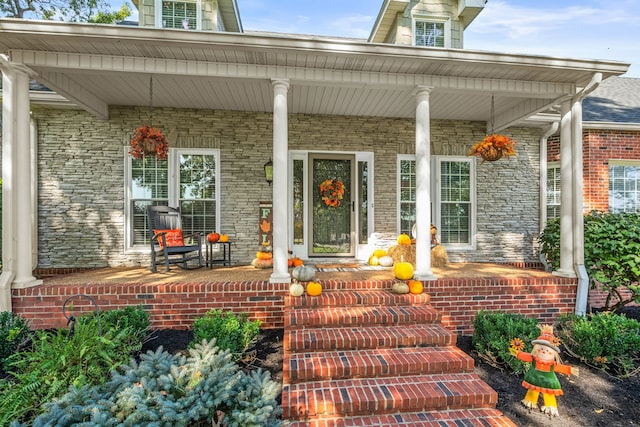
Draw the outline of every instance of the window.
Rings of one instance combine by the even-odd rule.
[[[439,157],[431,159],[436,163],[436,172],[438,179],[433,181],[437,182],[434,197],[432,194],[433,206],[432,223],[438,227],[441,243],[459,247],[471,247],[473,243],[475,188],[474,181],[474,164],[470,159],[454,157]],[[409,234],[416,219],[416,205],[415,201],[416,179],[415,163],[414,156],[399,156],[399,189],[398,193],[399,201],[399,232]]]
[[[546,199],[547,219],[559,218],[560,214],[561,192],[560,173],[560,165],[556,163],[550,163],[547,168]]]
[[[161,28],[188,29],[197,29],[199,20],[198,17],[199,6],[197,1],[192,0],[178,1],[171,1],[163,0],[161,4],[161,11],[162,9],[161,20]]]
[[[446,28],[445,21],[416,20],[414,24],[414,42],[415,46],[432,47],[438,47],[442,48],[446,47]]]
[[[183,224],[183,234],[198,232],[204,235],[219,228],[219,150],[191,150],[170,150],[167,160],[159,160],[151,156],[137,160],[128,155],[129,195],[127,218],[128,238],[127,247],[149,245],[149,237],[147,221],[147,207],[151,205],[162,205],[177,206],[181,209]]]
[[[637,212],[640,213],[640,161],[609,161],[609,211],[615,213],[628,212],[633,213]]]

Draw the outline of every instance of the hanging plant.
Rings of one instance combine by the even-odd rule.
[[[134,134],[131,140],[131,145],[129,153],[131,155],[136,159],[141,159],[146,156],[154,156],[159,159],[163,160],[167,158],[168,150],[169,146],[165,136],[161,132],[158,128],[143,125],[134,130]]]
[[[468,154],[484,158],[483,161],[496,161],[503,157],[513,156],[517,155],[514,148],[516,142],[509,138],[508,136],[495,134],[491,134],[486,136],[483,140],[475,144],[471,149]]]
[[[337,208],[340,204],[344,197],[345,189],[344,184],[340,181],[336,179],[327,179],[320,184],[319,189],[321,198],[325,205],[330,207]]]

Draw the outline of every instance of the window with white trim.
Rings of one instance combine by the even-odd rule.
[[[128,247],[149,246],[149,234],[147,218],[147,207],[153,205],[166,205],[180,208],[182,216],[183,235],[199,232],[203,235],[219,228],[219,208],[220,204],[219,179],[219,150],[170,149],[167,160],[159,160],[154,157],[146,157],[137,161],[127,154],[128,197],[127,210]]]
[[[436,47],[443,48],[448,47],[447,39],[448,40],[447,32],[448,28],[447,21],[442,20],[416,19],[414,22],[414,45],[424,47]]]
[[[432,198],[433,203],[432,216],[432,223],[437,226],[441,243],[461,248],[472,247],[474,242],[473,238],[475,222],[474,214],[475,210],[475,165],[471,159],[464,157],[433,157],[437,179],[431,181],[436,183]],[[403,155],[398,157],[398,180],[399,232],[409,234],[416,219],[416,205],[415,200],[416,180],[415,157]]]
[[[621,161],[609,160],[609,211],[613,213],[629,212],[630,213],[640,213],[640,161]]]
[[[557,163],[549,163],[547,169],[546,194],[546,201],[547,219],[559,218],[560,214],[561,194],[560,165]]]
[[[199,0],[184,0],[180,1],[162,0],[161,5],[161,28],[187,29],[194,30],[199,28]]]

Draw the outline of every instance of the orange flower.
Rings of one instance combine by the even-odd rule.
[[[135,129],[133,138],[131,140],[131,147],[129,153],[131,155],[136,159],[140,159],[147,155],[154,155],[159,159],[166,159],[168,152],[168,143],[165,137],[159,129],[144,125],[136,129]]]
[[[481,157],[486,160],[496,160],[502,157],[515,156],[516,154],[514,147],[517,142],[504,135],[492,134],[486,136],[483,140],[475,144],[468,153],[468,155],[473,155]]]
[[[511,340],[510,345],[513,348],[522,351],[522,350],[524,347],[524,342],[519,338],[515,338]]]

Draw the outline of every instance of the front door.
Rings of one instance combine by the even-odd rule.
[[[353,189],[355,181],[355,155],[315,153],[309,155],[309,180],[311,200],[309,215],[310,236],[308,248],[308,256],[321,257],[335,257],[339,256],[352,257],[355,253],[355,195]]]

